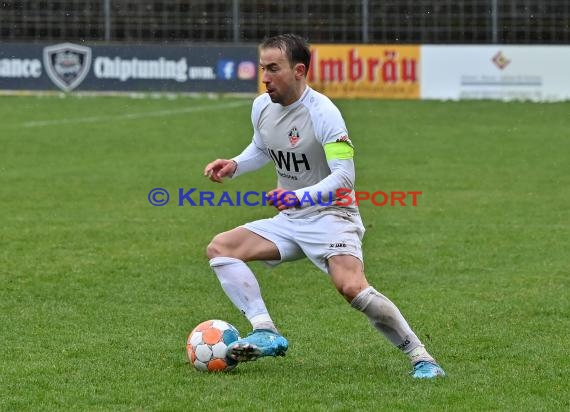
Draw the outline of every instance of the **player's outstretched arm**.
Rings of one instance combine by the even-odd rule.
[[[207,165],[204,170],[204,176],[208,177],[212,182],[222,183],[224,177],[231,177],[235,172],[237,167],[237,163],[233,160],[223,159],[217,159]]]

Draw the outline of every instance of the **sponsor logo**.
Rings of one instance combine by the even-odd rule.
[[[403,342],[399,345],[396,347],[401,350],[405,348],[411,343],[409,339],[407,337],[404,342]]]
[[[329,248],[347,248],[347,244],[343,242],[339,242],[337,243],[331,243],[329,244]]]
[[[284,152],[280,150],[275,151],[272,149],[268,149],[268,153],[280,171],[286,170],[287,172],[291,172],[293,170],[298,173],[303,169],[307,171],[311,169],[307,156],[303,153],[298,153],[286,151]],[[299,166],[304,165],[304,168]]]
[[[194,78],[200,78],[197,76],[208,76],[207,68],[193,67],[188,67],[186,58],[182,58],[178,60],[169,60],[162,57],[154,60],[133,58],[126,59],[116,56],[113,58],[106,56],[99,56],[94,59],[93,69],[95,77],[99,79],[106,79],[119,80],[123,82],[136,79],[153,80],[174,80],[178,82],[184,82],[188,80],[189,73]]]
[[[81,84],[88,73],[91,65],[91,50],[89,47],[81,46],[69,43],[63,43],[43,48],[43,54],[44,66],[47,74],[54,84],[64,91],[71,91]]]
[[[507,59],[504,54],[500,51],[493,56],[492,60],[495,65],[501,70],[505,69],[511,62],[511,60]]]
[[[196,80],[215,80],[216,76],[214,72],[214,68],[207,66],[200,66],[198,67],[190,67],[188,73],[189,71],[189,78]]]
[[[39,78],[42,73],[42,68],[40,60],[36,59],[32,59],[4,58],[0,60],[0,78]]]

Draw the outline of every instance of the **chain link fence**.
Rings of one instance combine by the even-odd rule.
[[[278,2],[263,0],[160,0],[48,0],[0,1],[0,42],[40,41],[165,43],[174,42],[257,43],[266,36],[286,32],[296,32],[314,43],[392,43],[415,44],[570,44],[570,0],[452,0],[446,1],[418,0],[295,0]]]

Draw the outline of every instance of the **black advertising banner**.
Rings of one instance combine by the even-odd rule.
[[[162,92],[201,93],[205,92],[226,93],[257,93],[257,46],[194,46],[136,45],[90,46],[71,43],[49,44],[0,44],[0,90],[61,91],[69,92],[74,91]]]

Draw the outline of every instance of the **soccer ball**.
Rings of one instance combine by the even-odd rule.
[[[237,362],[225,357],[228,345],[240,338],[238,330],[232,325],[222,320],[207,320],[196,326],[189,335],[187,341],[187,354],[190,362],[198,371],[227,371],[231,370],[237,366]]]

